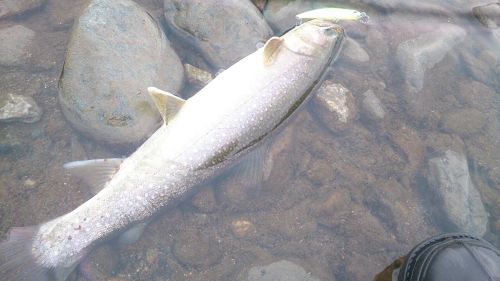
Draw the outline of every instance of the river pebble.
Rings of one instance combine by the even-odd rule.
[[[28,11],[41,7],[47,0],[2,0],[0,3],[0,19],[7,17],[18,15],[22,14]]]
[[[214,69],[212,70],[226,69],[239,60],[256,50],[258,43],[265,43],[272,35],[272,30],[267,24],[259,10],[250,1],[232,0],[215,1],[211,0],[206,1],[188,0],[164,0],[165,18],[171,31],[192,46],[197,47]]]
[[[343,59],[352,64],[360,64],[367,63],[370,59],[369,55],[368,54],[363,48],[360,44],[353,39],[348,37],[345,41],[342,52],[341,53],[339,59]]]
[[[437,206],[442,206],[442,211],[457,229],[448,229],[448,231],[463,231],[481,236],[486,232],[488,220],[488,215],[481,200],[480,194],[473,184],[470,175],[466,157],[462,154],[448,149],[443,156],[430,159],[428,163],[429,173],[428,180],[431,191],[443,201]]]
[[[350,90],[341,85],[329,80],[325,80],[319,89],[317,94],[314,98],[315,112],[321,121],[330,131],[335,132],[345,130],[352,121],[356,118],[357,110],[354,98]]]
[[[214,239],[198,231],[195,230],[176,235],[173,250],[173,254],[180,263],[189,266],[196,267],[213,265],[220,260],[221,256],[217,243]]]
[[[40,120],[42,115],[42,110],[31,97],[28,97],[9,93],[5,95],[0,95],[0,121],[7,122],[18,121],[26,123],[34,123]]]
[[[31,51],[35,35],[34,31],[22,25],[15,25],[0,30],[0,65],[7,66],[17,66],[25,64],[31,57]]]
[[[160,116],[147,91],[147,87],[154,86],[176,94],[183,83],[183,68],[181,63],[159,25],[143,8],[129,0],[93,0],[75,24],[69,44],[63,72],[60,82],[59,100],[65,116],[73,126],[88,136],[111,145],[123,145],[138,144],[150,135],[160,124]]]
[[[305,271],[303,267],[290,261],[285,260],[281,260],[264,266],[256,266],[249,269],[246,281],[318,281],[321,280],[316,278],[309,273]]]
[[[364,95],[363,96],[362,105],[364,112],[364,114],[370,119],[376,121],[382,120],[385,116],[385,110],[380,100],[371,89],[362,94]]]

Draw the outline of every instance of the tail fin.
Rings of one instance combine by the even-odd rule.
[[[33,239],[38,230],[38,226],[31,226],[29,227],[17,227],[10,230],[8,238],[0,243],[0,280],[3,281],[19,280],[26,281],[48,281],[51,274],[51,269],[45,268],[41,265],[37,264],[36,258],[32,255],[32,247]]]

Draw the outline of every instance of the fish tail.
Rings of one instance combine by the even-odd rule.
[[[11,280],[34,281],[47,281],[51,273],[51,269],[46,268],[38,263],[32,252],[32,246],[34,238],[39,228],[38,226],[31,226],[27,227],[16,227],[11,229],[9,233],[8,238],[0,243],[0,280],[3,281]]]

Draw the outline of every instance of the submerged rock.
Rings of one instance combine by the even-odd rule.
[[[341,58],[353,64],[365,63],[369,61],[370,59],[369,55],[368,54],[358,42],[351,38],[347,38],[341,54]]]
[[[423,34],[417,37],[403,42],[397,47],[396,56],[408,89],[409,95],[412,96],[421,91],[424,85],[425,72],[433,67],[442,60],[449,51],[459,43],[465,39],[466,34],[465,30],[458,26],[450,24],[440,24],[431,32]]]
[[[47,0],[2,0],[0,3],[0,19],[11,16],[19,15],[31,10],[41,7]]]
[[[462,136],[468,136],[473,135],[481,130],[486,124],[488,119],[486,115],[480,111],[476,109],[472,108],[465,108],[452,111],[443,116],[442,125],[445,131],[456,134]]]
[[[93,0],[86,9],[75,25],[68,48],[66,59],[60,82],[59,100],[64,114],[73,126],[94,139],[111,144],[123,145],[137,143],[144,139],[159,126],[160,116],[147,92],[147,87],[154,86],[173,93],[177,93],[183,83],[183,66],[158,24],[145,10],[131,0]]]
[[[9,27],[0,30],[0,65],[9,66],[18,66],[26,63],[31,56],[30,53],[35,35],[34,31],[21,25],[17,25]]]
[[[247,278],[244,280],[251,281],[318,281],[320,280],[312,276],[304,270],[301,266],[289,261],[285,260],[280,260],[282,261],[275,262],[265,266],[256,266],[251,268],[248,272]]]
[[[443,211],[448,219],[457,227],[459,231],[463,231],[481,236],[486,232],[488,220],[488,215],[481,200],[480,194],[473,184],[469,172],[467,160],[463,154],[448,150],[444,156],[433,158],[429,160],[429,173],[428,180],[433,193],[435,193],[442,202]]]
[[[173,253],[176,259],[182,264],[195,267],[204,266],[210,266],[215,264],[221,259],[221,253],[215,240],[198,231],[188,231],[190,232],[183,233],[176,236],[173,248]]]
[[[242,58],[256,50],[258,43],[267,41],[272,35],[271,29],[267,24],[259,10],[249,1],[234,0],[214,1],[176,0],[164,0],[165,18],[170,29],[178,36],[198,49],[215,70],[227,68]]]
[[[322,86],[318,89],[318,93],[314,98],[315,111],[322,123],[332,132],[337,132],[346,129],[348,125],[356,117],[357,111],[355,104],[354,98],[351,92],[341,84],[337,84],[328,80],[323,82]]]
[[[0,121],[8,122],[17,121],[28,123],[33,123],[38,121],[41,119],[42,111],[40,108],[32,98],[14,94],[9,93],[5,95],[0,95]]]
[[[492,3],[481,6],[474,7],[472,10],[473,14],[478,21],[485,26],[489,28],[494,29],[498,28],[500,25],[500,2],[495,2],[497,3]]]
[[[205,86],[209,83],[210,83],[213,78],[212,74],[202,69],[196,67],[190,64],[184,64],[184,69],[186,77],[188,82],[196,86],[201,88]]]
[[[375,121],[382,120],[385,116],[385,112],[384,107],[381,102],[380,100],[371,89],[370,89],[363,94],[362,106],[364,111],[364,114],[369,118]]]

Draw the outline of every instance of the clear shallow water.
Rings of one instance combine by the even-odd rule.
[[[456,1],[428,4],[419,3],[397,6],[398,1],[329,2],[365,11],[372,17],[369,25],[345,24],[346,32],[353,41],[347,44],[328,76],[329,85],[341,84],[348,91],[346,123],[325,108],[325,100],[313,99],[274,141],[264,183],[257,188],[245,186],[245,175],[227,175],[209,184],[191,199],[158,217],[138,242],[128,247],[108,243],[91,255],[91,263],[85,265],[96,279],[135,280],[246,280],[247,269],[280,260],[288,260],[300,265],[320,280],[369,280],[395,258],[405,253],[416,243],[431,235],[448,231],[477,231],[499,247],[500,214],[499,91],[500,30],[483,27],[470,13],[472,8],[490,2],[480,1],[463,3]],[[32,97],[43,111],[41,121],[31,124],[17,122],[0,124],[0,232],[5,233],[9,227],[38,224],[72,210],[92,196],[87,187],[65,173],[61,165],[72,160],[127,156],[127,151],[113,151],[80,135],[66,121],[57,102],[57,83],[64,59],[72,20],[85,5],[85,1],[66,2],[49,0],[40,8],[20,16],[0,20],[0,29],[20,24],[35,32],[26,58],[19,65],[0,68],[0,95],[11,93]],[[440,170],[450,177],[454,188],[445,194],[457,194],[461,190],[477,190],[481,200],[472,197],[444,199],[435,192]],[[136,1],[160,19],[162,1]],[[272,0],[267,6],[267,16],[278,13],[286,3]],[[200,61],[194,53],[180,55],[187,61]],[[188,95],[195,91],[187,87],[183,94]],[[178,42],[168,35],[174,46]],[[83,280],[76,273],[72,278]]]

